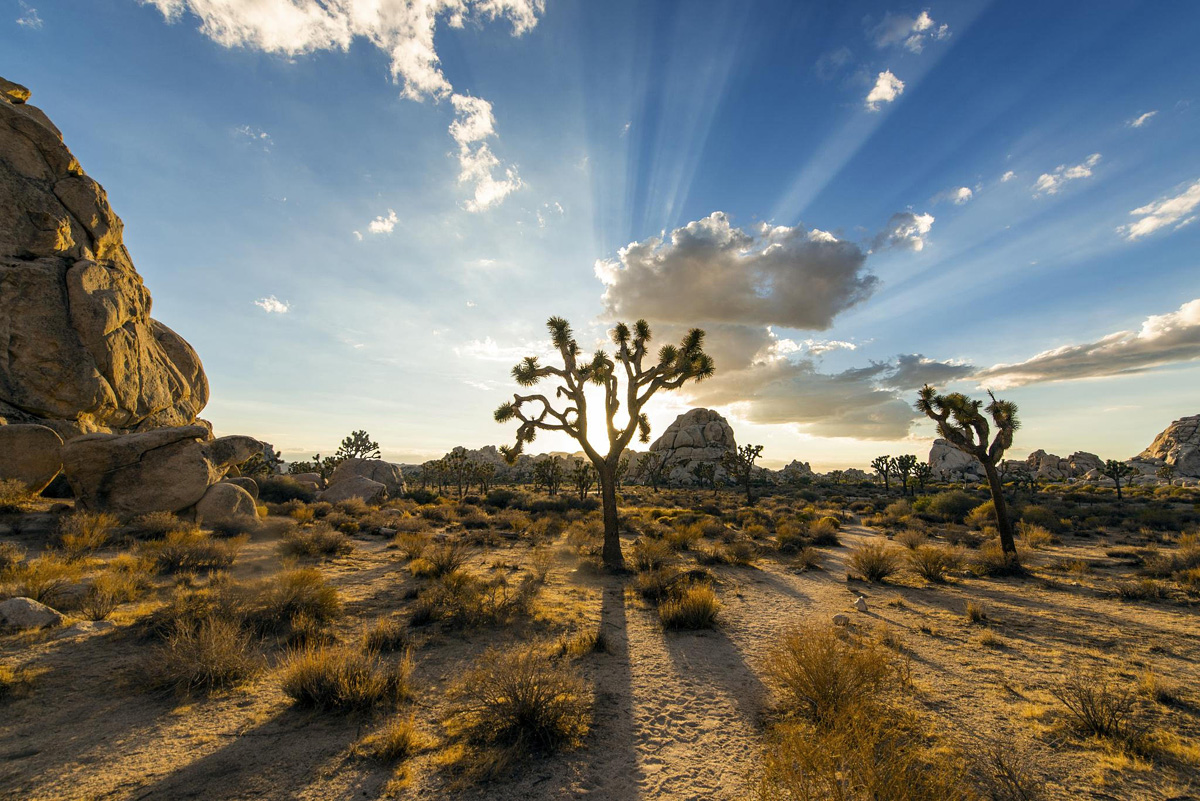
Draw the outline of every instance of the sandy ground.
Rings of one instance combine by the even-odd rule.
[[[880,586],[846,579],[846,547],[864,539],[883,541],[880,533],[854,525],[843,532],[843,547],[824,549],[824,570],[796,573],[775,555],[764,556],[755,567],[714,567],[723,608],[719,629],[697,633],[665,633],[653,609],[628,589],[629,578],[602,576],[586,568],[561,544],[536,619],[507,629],[431,635],[416,651],[419,692],[411,707],[423,729],[436,737],[446,689],[467,663],[490,645],[601,627],[608,647],[581,660],[584,672],[595,684],[594,726],[583,749],[532,762],[510,780],[457,794],[464,798],[743,799],[751,793],[771,694],[763,681],[763,659],[781,633],[797,627],[827,626],[835,613],[850,612],[855,629],[877,635],[888,630],[911,669],[918,700],[951,739],[969,750],[997,740],[1029,744],[1051,798],[1190,798],[1200,790],[1175,773],[1060,735],[1050,687],[1066,673],[1108,671],[1134,683],[1142,669],[1183,688],[1189,702],[1157,712],[1164,727],[1193,743],[1200,740],[1196,666],[1200,663],[1200,626],[1194,605],[1116,601],[1106,593],[1113,579],[1129,572],[1095,540],[1073,540],[1037,553],[1042,564],[1061,556],[1087,559],[1094,569],[1079,576],[1038,570],[1032,579],[983,579],[963,576],[937,587],[906,576]],[[126,608],[114,615],[115,629],[99,633],[38,632],[0,637],[0,661],[36,674],[32,691],[0,704],[0,799],[98,799],[259,798],[342,799],[379,797],[391,776],[389,769],[353,756],[353,743],[380,723],[377,717],[296,711],[280,689],[277,670],[234,690],[199,699],[164,698],[139,687],[138,667],[148,648],[130,629],[141,609]],[[370,619],[404,609],[416,586],[397,553],[377,538],[356,538],[356,552],[322,566],[347,603],[339,634],[351,640]],[[450,777],[436,765],[437,748],[409,760],[409,781],[398,797],[417,799],[447,798]],[[273,542],[262,536],[247,546],[236,572],[243,577],[266,574],[278,568]],[[481,573],[528,558],[528,546],[508,544],[476,553],[469,567]],[[985,605],[987,627],[968,623],[962,612],[968,599]],[[859,593],[868,597],[868,613],[849,611]],[[984,631],[999,639],[984,646]]]

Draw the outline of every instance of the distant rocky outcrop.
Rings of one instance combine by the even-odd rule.
[[[41,110],[27,103],[29,90],[0,78],[0,355],[0,423],[37,423],[55,430],[65,441],[91,432],[129,432],[192,424],[208,399],[209,389],[200,360],[189,344],[165,325],[151,318],[151,298],[122,241],[123,223],[109,205],[104,189],[84,171],[63,142],[61,133]]]
[[[722,415],[710,409],[696,408],[688,411],[678,417],[650,447],[650,452],[660,454],[671,465],[667,479],[668,483],[686,485],[696,483],[696,478],[692,471],[697,464],[707,462],[716,465],[718,479],[725,477],[720,463],[723,455],[737,447],[733,429]]]
[[[1030,454],[1025,461],[1026,468],[1039,480],[1052,481],[1076,478],[1081,478],[1090,472],[1102,468],[1104,463],[1097,455],[1083,451],[1076,452],[1065,458],[1049,454],[1045,450],[1039,449]]]
[[[814,473],[809,463],[794,460],[780,470],[780,474],[786,479],[794,480],[798,478],[807,477],[813,477]]]
[[[1200,478],[1200,414],[1182,418],[1173,422],[1155,438],[1151,445],[1129,461],[1145,473],[1152,473],[1163,465],[1169,465],[1174,468],[1175,475],[1181,478]]]
[[[986,477],[983,465],[972,456],[956,448],[945,439],[939,438],[933,442],[928,459],[934,478],[945,481],[983,481]]]
[[[335,469],[329,479],[329,488],[326,493],[340,494],[339,485],[355,478],[363,478],[383,486],[386,491],[386,497],[400,497],[406,490],[405,479],[400,465],[377,459],[350,458],[341,462]],[[368,486],[358,482],[361,489]]]

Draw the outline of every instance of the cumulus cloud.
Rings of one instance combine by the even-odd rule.
[[[1134,222],[1118,228],[1118,232],[1130,241],[1149,235],[1165,227],[1180,228],[1193,222],[1198,217],[1193,213],[1200,205],[1200,179],[1173,196],[1163,198],[1129,212],[1132,216],[1141,218]]]
[[[1006,183],[1016,177],[1016,175],[1014,171],[1009,170],[1004,173],[1000,179],[1002,183]]]
[[[691,324],[699,322],[731,322],[750,325],[782,325],[794,328],[819,330],[828,329],[835,315],[871,295],[878,280],[864,271],[865,255],[858,246],[821,230],[760,224],[754,235],[732,225],[725,213],[717,212],[673,231],[668,238],[654,237],[622,247],[616,260],[597,260],[595,274],[607,286],[602,300],[611,314]]]
[[[288,312],[290,308],[290,304],[284,301],[280,301],[276,296],[272,295],[254,301],[254,305],[259,307],[269,314],[273,313],[284,314]]]
[[[891,103],[902,94],[905,84],[888,69],[879,73],[875,84],[865,99],[865,106],[870,111],[878,111],[881,103]]]
[[[935,219],[930,213],[919,214],[909,211],[894,214],[883,229],[873,238],[872,250],[877,251],[895,248],[920,252],[924,248],[927,236],[930,232]]]
[[[1059,165],[1053,172],[1041,174],[1033,187],[1035,197],[1041,194],[1056,194],[1066,182],[1092,176],[1092,168],[1098,164],[1101,158],[1100,153],[1094,153],[1081,163],[1073,166]]]
[[[494,176],[501,163],[483,140],[494,135],[490,103],[453,92],[453,87],[443,73],[435,45],[435,31],[440,18],[451,27],[461,27],[471,15],[488,20],[507,19],[514,35],[519,36],[535,26],[544,8],[544,0],[281,0],[254,0],[245,3],[228,0],[141,0],[157,8],[170,23],[189,13],[200,19],[200,32],[225,47],[244,47],[287,56],[330,50],[347,51],[356,39],[366,40],[389,56],[392,81],[400,85],[402,96],[415,100],[450,98],[457,114],[450,131],[459,146],[460,180],[475,190],[465,206],[474,212],[496,204],[521,184],[513,168],[504,168],[501,179]],[[486,132],[480,133],[481,119],[486,117]]]
[[[37,9],[22,0],[19,0],[19,5],[21,9],[22,13],[16,20],[17,24],[25,28],[33,30],[40,30],[43,26],[43,22],[38,13]]]
[[[973,197],[974,193],[972,189],[964,186],[944,190],[934,199],[940,201],[944,200],[953,202],[956,205],[963,205],[970,201]]]
[[[1126,123],[1129,127],[1138,128],[1142,127],[1148,123],[1159,112],[1156,110],[1152,110],[1130,119]]]
[[[368,224],[368,232],[374,234],[391,234],[398,220],[395,210],[389,209],[386,217],[382,215],[378,216]],[[361,239],[361,235],[356,230],[355,234]]]
[[[1046,382],[1135,374],[1172,364],[1200,360],[1200,298],[1185,303],[1176,311],[1148,317],[1138,331],[1118,331],[1093,342],[1065,346],[1042,352],[1023,362],[1015,364],[999,364],[978,373],[975,378],[997,389]]]
[[[921,53],[928,42],[947,39],[950,35],[949,25],[945,24],[937,25],[928,12],[923,10],[915,16],[905,14],[887,13],[880,22],[869,30],[869,36],[877,48],[882,49],[894,46],[901,46],[913,53]]]

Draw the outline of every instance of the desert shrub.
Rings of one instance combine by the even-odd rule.
[[[1063,679],[1052,692],[1067,710],[1074,726],[1081,732],[1133,745],[1144,736],[1149,727],[1137,707],[1135,693],[1131,690],[1082,670]]]
[[[14,571],[16,594],[53,606],[63,595],[66,589],[79,578],[79,568],[54,554],[48,553],[42,556],[25,562]]]
[[[8,576],[15,573],[25,556],[25,549],[21,546],[15,543],[5,541],[0,543],[0,581],[3,581]]]
[[[887,505],[883,513],[883,517],[886,522],[893,525],[901,523],[913,513],[913,509],[907,500],[900,499],[892,502]]]
[[[458,571],[465,563],[468,557],[468,553],[465,547],[458,543],[447,543],[433,546],[427,550],[423,556],[413,560],[408,567],[414,576],[428,578],[438,578]]]
[[[680,551],[688,551],[692,549],[693,544],[699,540],[701,535],[696,526],[689,526],[681,529],[675,528],[666,529],[662,535],[662,540],[668,544],[673,550]]]
[[[944,582],[946,572],[956,567],[961,561],[956,553],[948,549],[924,545],[908,551],[906,555],[910,568],[919,576],[930,582],[939,583]]]
[[[1149,578],[1138,579],[1118,582],[1114,585],[1114,594],[1120,599],[1130,601],[1153,600],[1162,600],[1168,597],[1167,589],[1156,580]]]
[[[1034,549],[1040,549],[1054,543],[1056,539],[1050,530],[1040,525],[1030,523],[1023,521],[1017,524],[1017,535],[1023,540],[1025,545]]]
[[[1181,524],[1180,516],[1170,509],[1157,506],[1151,506],[1139,510],[1136,515],[1136,522],[1138,526],[1155,530],[1164,531],[1178,530]]]
[[[523,645],[504,650],[489,649],[452,689],[450,710],[444,722],[449,734],[475,746],[547,752],[578,747],[590,728],[592,692],[588,685],[568,663],[550,661],[536,645]]]
[[[404,497],[420,505],[429,505],[437,502],[439,498],[437,493],[427,489],[415,488],[405,493]]]
[[[1166,552],[1155,550],[1149,551],[1145,554],[1141,573],[1157,578],[1168,578],[1180,573],[1200,567],[1200,544],[1197,540],[1195,534],[1185,534],[1180,538],[1179,547],[1175,550]]]
[[[185,529],[195,528],[195,524],[183,521],[173,513],[162,511],[157,511],[144,514],[137,517],[127,526],[127,531],[132,537],[143,539],[161,539],[166,537],[169,533]]]
[[[1005,739],[990,744],[981,750],[976,750],[970,761],[970,776],[983,798],[989,801],[1042,801],[1047,797],[1043,787],[1044,781],[1038,774],[1036,760],[1029,745],[1023,742]]]
[[[821,554],[815,548],[809,547],[804,547],[796,551],[791,563],[794,568],[804,571],[817,570],[821,569],[822,564],[821,559]]]
[[[164,605],[152,611],[141,620],[141,629],[144,636],[154,640],[165,641],[181,632],[195,633],[205,622],[214,619],[241,621],[245,613],[243,600],[233,587],[223,582],[216,582],[209,587],[193,589],[182,586],[176,587]]]
[[[780,524],[776,528],[775,538],[779,550],[785,552],[792,552],[807,547],[811,541],[807,524],[801,521],[793,521]]]
[[[225,539],[245,538],[261,529],[263,522],[255,515],[246,515],[236,515],[212,521],[206,521],[205,524],[214,536]]]
[[[893,538],[896,543],[911,550],[915,550],[928,543],[928,536],[922,531],[913,528],[909,528],[900,532]]]
[[[715,544],[709,547],[700,547],[695,549],[696,559],[697,563],[703,565],[722,565],[730,563],[730,557],[725,547],[719,544]]]
[[[337,589],[328,583],[317,568],[302,568],[285,571],[251,589],[239,603],[249,624],[261,633],[278,633],[293,629],[304,630],[308,627],[321,627],[338,618],[342,612],[342,605]]]
[[[259,481],[259,499],[264,502],[277,503],[283,503],[293,500],[297,500],[307,503],[313,501],[315,497],[315,492],[302,484],[295,479],[287,476],[273,476]]]
[[[1021,521],[1033,525],[1040,526],[1053,533],[1062,531],[1063,527],[1062,521],[1056,513],[1046,506],[1029,504],[1022,508],[1020,515]]]
[[[984,541],[984,537],[977,532],[973,532],[964,528],[953,528],[944,532],[943,535],[947,542],[955,546],[961,546],[969,548],[978,548]]]
[[[58,541],[67,557],[71,559],[76,559],[105,546],[120,524],[117,518],[106,513],[96,513],[84,511],[78,511],[60,518],[58,526]]]
[[[405,717],[396,716],[389,719],[380,729],[363,739],[356,748],[357,751],[385,763],[392,764],[404,761],[427,746],[430,742],[428,737],[422,734],[417,727],[414,715]]]
[[[630,550],[630,557],[636,571],[658,570],[674,558],[674,552],[669,543],[662,540],[656,540],[643,537],[638,539]]]
[[[501,575],[485,580],[462,571],[455,571],[441,576],[421,591],[414,605],[411,620],[412,625],[425,625],[439,621],[452,628],[505,623],[530,612],[540,586],[534,576],[527,576],[514,585]]]
[[[966,517],[979,503],[977,499],[962,490],[951,490],[938,493],[928,498],[926,509],[931,516],[948,522],[963,523]]]
[[[286,556],[303,557],[330,557],[348,554],[352,551],[354,546],[346,534],[323,522],[311,525],[292,528],[285,533],[278,546],[280,553]]]
[[[187,627],[176,630],[152,654],[147,670],[152,686],[182,693],[205,692],[218,688],[231,686],[251,676],[261,668],[261,658],[252,647],[249,633],[238,626],[236,621],[211,616],[194,628]]]
[[[5,479],[0,481],[0,513],[20,513],[25,512],[33,508],[35,503],[35,497],[28,489],[24,483],[16,479]]]
[[[997,525],[994,501],[988,500],[972,509],[965,519],[965,523],[969,526],[976,529],[984,529],[989,526],[993,527]],[[1009,506],[1008,511],[1011,520],[1015,517],[1013,510]]]
[[[991,540],[984,543],[973,556],[970,563],[970,570],[979,576],[987,576],[998,577],[1019,575],[1023,574],[1022,564],[1028,561],[1028,553],[1023,553],[1019,545],[1015,560],[1012,555],[1004,552],[998,540]]]
[[[726,545],[724,550],[727,560],[730,564],[742,566],[748,566],[753,565],[757,558],[757,550],[752,542],[745,540],[736,540]]]
[[[288,503],[288,516],[298,523],[305,524],[313,522],[316,518],[316,510],[312,506],[294,501]]]
[[[151,577],[154,567],[148,561],[124,554],[109,562],[106,570],[93,580],[82,602],[81,610],[90,620],[105,620],[120,604],[135,601],[145,596],[153,586]]]
[[[779,689],[783,711],[801,715],[815,722],[828,724],[882,691],[892,667],[890,659],[880,647],[870,642],[846,642],[830,630],[794,630],[784,635],[777,646],[767,655],[766,674]]]
[[[969,623],[976,624],[985,624],[987,619],[986,611],[981,603],[977,601],[967,600],[964,606],[964,616]]]
[[[322,645],[293,652],[286,660],[283,667],[282,690],[300,706],[340,712],[369,709],[388,704],[394,704],[411,696],[412,689],[411,680],[412,662],[410,653],[395,662],[386,661],[377,654],[346,645]]]
[[[427,533],[419,531],[397,533],[392,543],[400,552],[403,557],[410,561],[421,558],[430,544],[431,538]]]
[[[834,518],[824,517],[812,524],[809,529],[809,536],[813,545],[818,546],[827,546],[831,547],[841,545],[838,536],[840,525],[833,523]]]
[[[665,566],[657,569],[641,571],[636,576],[634,582],[635,589],[643,598],[656,603],[666,598],[680,572],[674,567]]]
[[[0,703],[12,698],[24,687],[30,684],[30,675],[24,671],[17,670],[0,662]]]
[[[696,630],[714,627],[721,605],[712,586],[705,583],[693,583],[673,593],[659,605],[659,616],[664,628],[676,630]]]
[[[242,538],[218,540],[196,528],[171,532],[162,540],[143,543],[141,552],[154,562],[161,573],[188,573],[211,572],[228,568],[233,564],[241,547],[246,541]]]
[[[874,583],[881,582],[896,572],[899,568],[899,554],[895,551],[882,544],[868,543],[859,546],[852,551],[849,557],[848,562],[855,572],[866,580]]]
[[[391,653],[403,651],[409,648],[411,644],[411,637],[408,627],[404,621],[394,618],[384,618],[377,621],[366,633],[364,637],[364,648],[370,651],[382,653]]]

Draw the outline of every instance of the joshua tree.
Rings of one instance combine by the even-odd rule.
[[[932,466],[927,462],[918,462],[913,469],[913,477],[919,490],[923,492],[927,482],[931,480],[932,476]]]
[[[835,486],[841,484],[845,476],[844,470],[833,470],[826,474],[826,476]]]
[[[551,456],[535,464],[533,472],[534,486],[543,486],[551,496],[556,496],[563,477],[561,458],[557,456]]]
[[[1176,470],[1174,465],[1165,463],[1156,469],[1156,476],[1161,479],[1165,480],[1169,483],[1174,477]]]
[[[586,500],[588,494],[595,482],[595,470],[590,464],[582,460],[576,460],[571,473],[571,480],[579,494],[580,501]]]
[[[270,476],[278,474],[282,463],[282,459],[279,453],[268,443],[263,443],[263,450],[255,454],[237,467],[243,476],[265,475]]]
[[[502,449],[510,462],[520,454],[526,444],[533,441],[538,429],[564,432],[576,440],[596,469],[601,492],[605,533],[602,556],[609,569],[623,569],[624,563],[620,543],[616,490],[616,471],[621,456],[637,433],[642,442],[649,442],[650,424],[643,407],[658,390],[676,390],[690,380],[702,380],[714,374],[714,360],[703,351],[704,331],[692,328],[678,347],[665,344],[646,366],[651,330],[646,321],[640,319],[631,327],[619,322],[610,334],[617,351],[611,356],[603,350],[597,350],[590,360],[584,358],[566,319],[552,316],[547,323],[553,345],[561,357],[564,367],[542,366],[535,356],[527,357],[511,371],[520,386],[532,386],[549,377],[558,384],[552,394],[514,395],[513,401],[502,404],[495,412],[496,422],[519,421],[515,446]],[[609,448],[604,455],[589,442],[586,386],[590,383],[603,389],[604,419]],[[566,401],[562,410],[553,407],[551,397]],[[622,402],[620,374],[624,375],[624,398]],[[616,419],[622,410],[626,417],[622,424]]]
[[[627,454],[621,456],[614,472],[614,477],[616,484],[616,488],[620,490],[625,477],[629,471],[630,465],[630,456]]]
[[[342,440],[341,444],[335,456],[339,461],[350,458],[377,459],[381,457],[378,443],[373,441],[365,430],[356,430]]]
[[[754,463],[761,454],[763,445],[747,445],[725,452],[722,457],[722,465],[738,484],[742,485],[746,493],[747,504],[753,504],[752,484]]]
[[[1114,481],[1118,501],[1122,501],[1122,493],[1121,484],[1122,480],[1134,475],[1138,474],[1139,470],[1126,463],[1118,460],[1108,459],[1101,470],[1101,473]]]
[[[651,451],[642,455],[637,465],[636,475],[639,480],[657,490],[659,486],[666,483],[672,471],[677,467],[685,467],[689,460],[681,460],[667,452],[659,451]]]
[[[882,479],[885,486],[885,492],[890,490],[889,478],[895,466],[893,458],[887,455],[882,455],[873,459],[870,466],[879,474]]]
[[[903,494],[908,495],[908,481],[909,475],[913,473],[918,463],[918,459],[915,455],[907,454],[893,458],[893,468],[897,475],[902,480],[902,488]]]
[[[1016,403],[999,400],[989,391],[991,402],[984,408],[982,401],[972,399],[960,393],[939,395],[933,387],[926,385],[920,390],[916,408],[936,422],[938,433],[954,447],[976,458],[984,466],[994,506],[1002,549],[1012,563],[1018,564],[1012,524],[1009,516],[998,469],[1004,453],[1012,444],[1013,436],[1019,425]],[[997,430],[989,445],[990,427],[988,417]]]
[[[479,486],[481,494],[486,495],[488,492],[493,479],[496,473],[496,468],[495,464],[488,462],[481,462],[475,461],[472,465],[471,477]]]
[[[712,489],[715,495],[716,487],[716,464],[709,461],[701,461],[692,467],[691,471],[701,488],[708,487]]]

